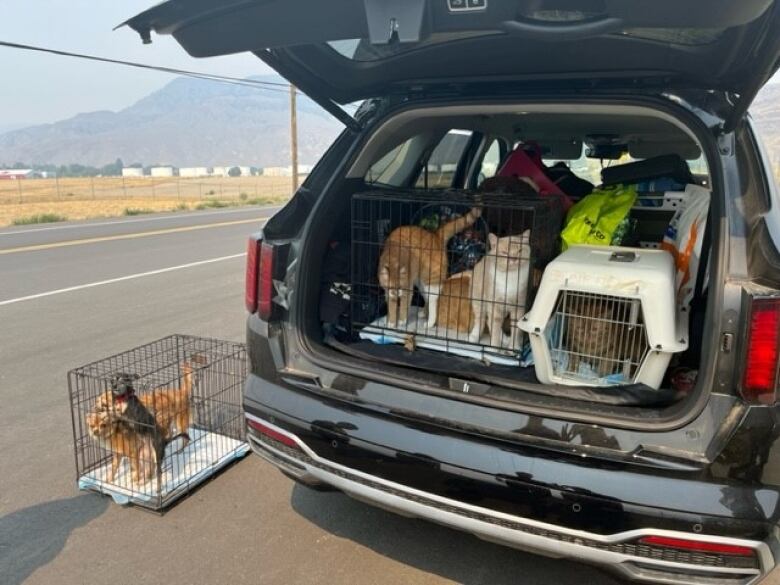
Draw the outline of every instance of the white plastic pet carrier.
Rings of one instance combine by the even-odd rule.
[[[537,377],[542,383],[597,386],[642,383],[655,388],[659,388],[672,355],[687,348],[687,315],[678,311],[675,299],[675,270],[672,256],[667,251],[634,249],[604,246],[574,246],[553,260],[546,268],[532,309],[519,323],[520,328],[529,334]]]

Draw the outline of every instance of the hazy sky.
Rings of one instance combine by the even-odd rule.
[[[154,36],[152,45],[143,45],[135,32],[127,27],[112,32],[114,26],[154,4],[158,0],[0,0],[0,40],[36,45],[173,67],[241,77],[270,71],[259,59],[249,55],[240,55],[197,60],[188,56],[170,36]],[[0,131],[8,126],[50,122],[93,110],[116,110],[127,106],[168,82],[173,77],[167,74],[49,55],[21,51],[0,47],[0,64],[4,73],[0,95]]]
[[[114,32],[113,27],[158,2],[157,0],[0,0],[0,40],[42,46],[127,60],[240,77],[269,72],[269,68],[253,55],[239,55],[205,59],[193,59],[169,36],[153,36],[153,44],[143,45],[138,35],[126,26]],[[82,112],[107,109],[116,110],[125,107],[174,78],[168,74],[0,47],[0,64],[4,72],[0,94],[0,127],[12,125],[51,122]]]

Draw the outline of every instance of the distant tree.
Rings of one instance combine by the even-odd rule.
[[[235,167],[231,167],[228,171],[228,176],[233,177],[237,177],[241,175],[241,171],[239,167],[233,166]]]
[[[117,176],[121,175],[122,169],[124,165],[121,158],[117,158],[114,163],[107,164],[100,169],[100,174],[107,176]]]
[[[143,168],[143,164],[139,162],[135,162],[127,166],[130,168]]]

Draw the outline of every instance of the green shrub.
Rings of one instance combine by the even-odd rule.
[[[26,225],[44,223],[52,223],[57,222],[66,221],[68,217],[53,213],[44,213],[28,216],[20,217],[13,220],[13,225]]]
[[[232,205],[228,202],[217,200],[210,200],[208,201],[202,202],[196,205],[195,210],[203,210],[211,208],[222,208],[229,207]]]

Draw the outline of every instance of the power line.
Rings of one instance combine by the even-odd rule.
[[[149,70],[180,75],[206,80],[214,81],[284,93],[289,92],[289,84],[231,77],[173,68],[110,58],[61,50],[38,46],[16,43],[5,41],[0,41],[0,46],[22,50],[39,52],[61,56],[76,58]]]
[[[5,41],[0,41],[0,47],[39,52],[106,63],[151,70],[190,77],[198,79],[218,82],[282,93],[288,93],[291,84],[231,77],[216,74],[212,74],[129,61],[72,52],[38,46],[16,43]],[[346,103],[343,107],[356,109],[359,105]],[[295,90],[301,94],[300,90]]]
[[[4,41],[0,41],[0,47],[38,52],[99,62],[119,65],[185,76],[198,79],[223,83],[267,91],[286,93],[290,91],[291,84],[232,77],[148,64],[79,53],[44,47]],[[358,109],[356,104],[346,104],[342,107]],[[296,87],[295,92],[301,93]]]

